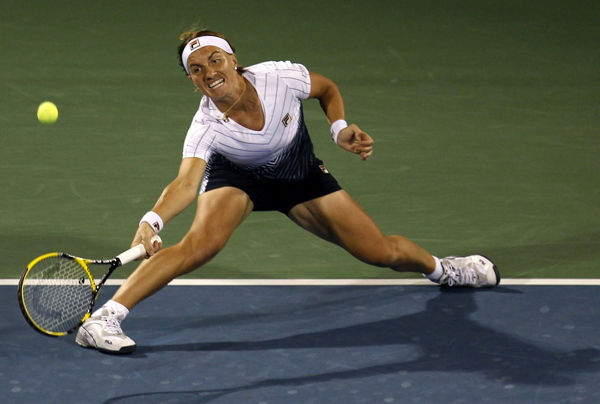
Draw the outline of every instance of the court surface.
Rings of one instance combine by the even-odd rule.
[[[324,403],[597,403],[600,399],[600,325],[596,319],[600,305],[598,286],[504,286],[489,290],[441,289],[435,286],[344,286],[170,286],[138,307],[124,323],[126,332],[136,340],[139,349],[130,356],[110,356],[76,346],[73,335],[58,339],[43,336],[30,329],[15,305],[15,286],[0,286],[2,308],[0,401],[5,404],[40,403],[122,404],[129,403],[225,403],[231,404]],[[106,296],[115,288],[107,285]]]
[[[600,2],[557,0],[388,0],[218,1],[18,1],[4,0],[0,9],[0,254],[0,320],[0,403],[347,403],[600,403],[598,301],[600,248]],[[129,247],[139,220],[177,173],[184,138],[200,98],[177,64],[178,35],[193,25],[223,32],[235,45],[239,62],[246,66],[268,60],[292,60],[336,81],[345,99],[347,118],[369,133],[376,141],[374,155],[365,163],[334,145],[318,102],[304,102],[304,114],[316,152],[343,187],[371,215],[385,233],[407,236],[437,256],[482,253],[496,261],[506,282],[500,288],[482,291],[457,291],[412,284],[421,278],[363,265],[338,248],[305,233],[280,213],[253,213],[238,229],[223,252],[205,267],[183,278],[208,284],[170,286],[135,309],[123,326],[140,346],[134,355],[115,358],[77,347],[72,336],[55,340],[33,332],[18,312],[15,283],[26,264],[42,253],[62,251],[90,258],[111,258]],[[166,246],[175,244],[187,232],[195,211],[192,205],[160,233]],[[57,104],[60,118],[54,125],[40,125],[34,112],[43,100]],[[118,270],[114,278],[124,278],[136,268],[133,263]],[[107,300],[116,286],[108,286],[100,297]]]

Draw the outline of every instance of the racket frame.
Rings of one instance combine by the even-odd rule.
[[[38,257],[28,264],[21,276],[18,287],[18,296],[19,306],[26,320],[33,329],[45,335],[53,337],[61,337],[76,331],[91,315],[96,300],[103,286],[115,269],[122,265],[121,261],[118,257],[108,260],[95,260],[87,259],[60,252],[53,252]],[[39,325],[31,316],[24,298],[24,288],[27,277],[34,266],[45,259],[54,258],[54,257],[71,259],[77,262],[84,270],[90,282],[92,294],[87,311],[78,324],[66,331],[60,332],[47,330]],[[109,269],[105,272],[97,285],[88,265],[110,265]]]
[[[142,256],[146,251],[143,244],[138,244],[114,258],[106,260],[95,260],[82,258],[65,253],[55,252],[42,255],[32,261],[23,272],[19,281],[18,290],[18,300],[21,311],[28,323],[37,331],[47,336],[58,337],[66,335],[75,331],[91,316],[94,305],[99,294],[104,284],[116,268],[129,263]],[[45,329],[35,322],[28,311],[24,298],[23,289],[28,275],[33,267],[42,260],[53,257],[62,257],[74,260],[83,268],[89,279],[92,291],[92,295],[87,312],[76,326],[67,331],[61,332],[50,331]],[[109,269],[105,272],[97,285],[87,265],[110,265]],[[161,238],[156,234],[151,240],[152,243],[157,243],[162,244]]]

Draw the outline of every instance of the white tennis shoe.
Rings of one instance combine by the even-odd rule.
[[[441,262],[444,272],[439,281],[440,285],[452,287],[460,286],[477,288],[484,287],[491,287],[499,284],[501,278],[497,266],[489,259],[481,255],[473,255],[464,257],[453,256],[442,258]]]
[[[85,348],[94,348],[104,353],[119,354],[126,354],[135,351],[136,345],[134,341],[125,335],[121,328],[120,323],[123,317],[115,314],[112,310],[103,307],[92,315],[79,329],[76,338],[76,343]]]

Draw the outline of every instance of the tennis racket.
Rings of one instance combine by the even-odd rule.
[[[91,315],[95,302],[102,287],[115,269],[132,261],[145,254],[145,247],[140,244],[109,260],[91,260],[70,255],[65,253],[55,252],[43,255],[32,261],[27,267],[20,278],[18,290],[18,297],[20,308],[27,322],[37,331],[45,335],[56,337],[64,336],[78,329]],[[109,267],[97,285],[87,265],[103,265]],[[152,238],[152,242],[156,241],[161,242],[160,237],[156,235]]]

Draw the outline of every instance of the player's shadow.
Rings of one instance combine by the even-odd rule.
[[[398,357],[398,362],[371,366],[359,369],[324,373],[293,379],[262,381],[260,387],[291,384],[300,385],[339,379],[350,379],[370,377],[374,374],[393,374],[401,371],[416,372],[476,372],[492,380],[510,380],[514,384],[539,385],[542,379],[544,385],[563,386],[574,384],[573,375],[579,372],[600,372],[600,363],[589,359],[600,356],[600,351],[591,348],[571,351],[559,351],[548,349],[481,325],[468,317],[477,310],[473,293],[494,293],[511,292],[509,288],[496,288],[492,290],[444,289],[434,298],[428,301],[425,311],[395,318],[321,331],[300,334],[287,337],[260,341],[241,341],[198,343],[150,346],[140,346],[134,356],[143,357],[148,354],[166,351],[251,351],[313,348],[340,348],[397,345],[413,346],[420,355],[415,359]]]

